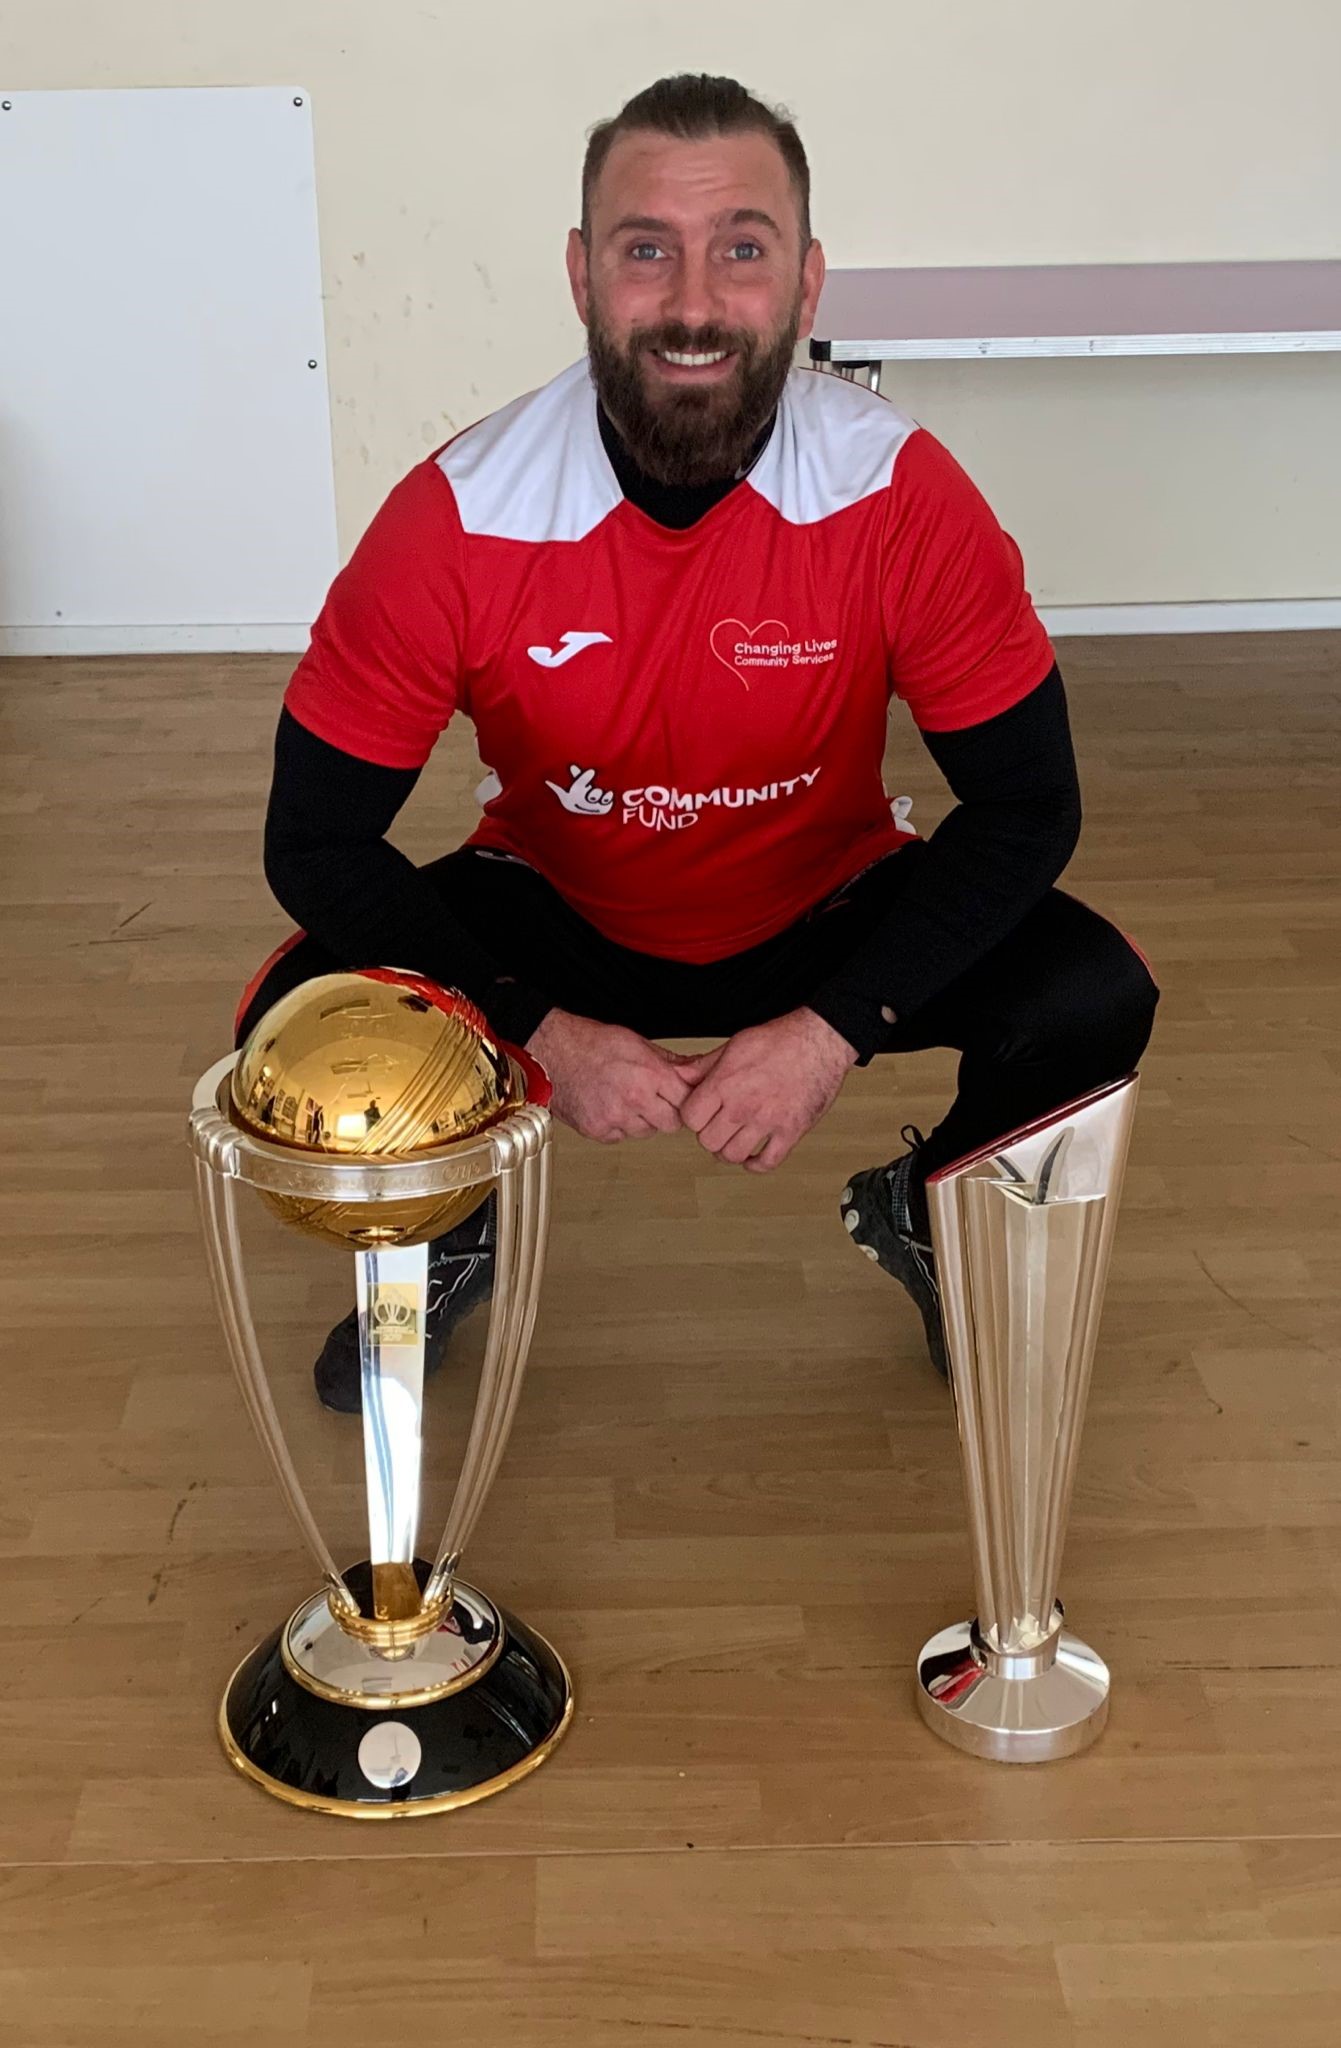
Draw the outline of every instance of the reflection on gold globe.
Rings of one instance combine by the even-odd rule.
[[[232,1076],[230,1110],[234,1121],[258,1138],[334,1160],[401,1159],[476,1136],[507,1113],[522,1096],[508,1059],[479,1010],[463,996],[405,971],[376,969],[316,977],[278,1001],[256,1024],[240,1051]],[[264,1193],[263,1200],[288,1224],[326,1241],[355,1250],[420,1242],[438,1236],[469,1216],[493,1186],[488,1182],[442,1194],[367,1204]]]

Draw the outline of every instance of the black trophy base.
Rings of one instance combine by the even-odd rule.
[[[227,1687],[218,1718],[225,1754],[241,1773],[275,1797],[307,1810],[362,1819],[395,1819],[454,1810],[502,1791],[539,1766],[559,1743],[573,1715],[573,1697],[568,1672],[548,1641],[503,1610],[495,1609],[502,1635],[496,1651],[446,1696],[420,1703],[389,1696],[384,1706],[352,1705],[323,1696],[301,1681],[284,1649],[289,1621],[244,1658]]]

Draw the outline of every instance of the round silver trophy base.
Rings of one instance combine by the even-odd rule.
[[[1038,1654],[1017,1656],[996,1654],[983,1643],[975,1623],[965,1621],[939,1632],[924,1646],[917,1664],[916,1697],[923,1720],[945,1741],[975,1756],[1011,1763],[1041,1763],[1072,1755],[1089,1746],[1100,1735],[1107,1717],[1110,1683],[1107,1665],[1086,1643],[1062,1628]]]
[[[550,1643],[470,1587],[458,1584],[447,1618],[408,1654],[390,1661],[343,1634],[319,1594],[245,1658],[227,1685],[218,1724],[225,1753],[240,1772],[275,1797],[308,1810],[363,1819],[394,1819],[453,1810],[503,1791],[540,1765],[558,1744],[572,1719],[573,1695],[567,1671]],[[356,1586],[367,1569],[365,1565],[345,1575]]]

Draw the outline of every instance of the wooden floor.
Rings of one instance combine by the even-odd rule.
[[[36,2048],[393,2044],[866,2048],[1335,2047],[1341,2008],[1341,1447],[1338,1442],[1341,1161],[1341,635],[1076,642],[1062,649],[1087,791],[1087,828],[1068,883],[1141,938],[1164,986],[1119,1234],[1063,1584],[1071,1618],[1116,1672],[1111,1726],[1090,1755],[1037,1771],[981,1764],[939,1746],[915,1716],[909,1667],[925,1637],[972,1606],[953,1421],[903,1296],[849,1247],[834,1207],[848,1170],[896,1152],[902,1122],[934,1120],[952,1075],[948,1054],[872,1065],[782,1171],[764,1180],[710,1164],[688,1136],[605,1150],[562,1135],[551,1273],[515,1442],[470,1558],[471,1573],[553,1637],[575,1670],[580,1710],[565,1747],[525,1785],[469,1812],[388,1830],[293,1813],[235,1778],[215,1744],[215,1703],[231,1667],[313,1584],[249,1434],[213,1320],[190,1198],[183,1118],[192,1081],[226,1047],[237,988],[285,928],[259,877],[259,822],[283,659],[12,661],[1,666],[0,905],[5,1370],[0,1448],[0,2041]],[[316,1341],[347,1302],[344,1263],[255,1224],[267,1342],[315,1500],[358,1554],[358,1431],[314,1407],[306,1371]],[[469,741],[452,735],[399,835],[421,857],[458,841],[471,813]],[[901,721],[889,776],[926,830],[945,800]],[[434,1423],[458,1432],[476,1326]]]

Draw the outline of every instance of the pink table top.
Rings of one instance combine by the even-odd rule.
[[[815,326],[816,356],[833,361],[947,356],[1214,353],[1341,349],[1341,260],[1273,262],[1069,265],[1009,267],[835,270],[826,281]]]

